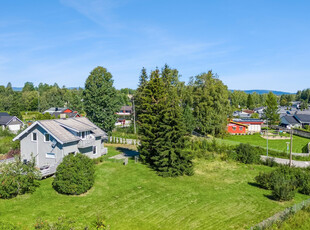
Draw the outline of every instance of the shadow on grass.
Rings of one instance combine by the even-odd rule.
[[[139,152],[137,151],[126,148],[121,147],[117,147],[116,150],[117,150],[124,154],[125,157],[131,157],[138,156],[139,154]]]
[[[259,189],[263,189],[266,190],[257,183],[253,182],[248,182],[248,184],[254,187],[261,188]]]
[[[273,195],[267,194],[269,195],[265,194],[264,195],[265,197],[271,200],[276,201],[277,201],[274,197]]]

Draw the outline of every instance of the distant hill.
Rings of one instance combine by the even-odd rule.
[[[22,91],[23,87],[12,87],[13,91]]]
[[[280,91],[268,90],[241,90],[239,91],[243,91],[249,94],[253,94],[251,93],[256,92],[258,94],[262,94],[269,93],[270,91],[276,95],[280,96],[278,95],[289,94],[295,94],[293,93]],[[233,92],[235,90],[229,90]]]

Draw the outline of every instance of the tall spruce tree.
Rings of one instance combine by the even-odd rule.
[[[167,80],[163,72],[161,77],[158,69],[152,72],[150,80],[143,89],[141,102],[142,113],[139,114],[140,127],[139,132],[141,136],[141,144],[139,148],[140,155],[143,162],[151,166],[160,175],[166,177],[170,176],[189,175],[193,175],[193,168],[192,157],[189,153],[184,151],[185,143],[185,129],[182,114],[182,109],[180,105],[180,99],[177,94],[177,88],[173,85],[173,81]],[[174,71],[165,66],[166,73]]]
[[[112,74],[102,67],[98,66],[92,71],[86,81],[85,85],[85,89],[83,95],[85,112],[86,112],[88,117],[92,121],[98,126],[107,132],[111,132],[113,129],[117,118],[116,113],[120,108],[116,90],[113,85]]]
[[[135,110],[136,118],[138,118],[140,113],[142,112],[142,93],[148,81],[148,77],[146,69],[143,67],[141,71],[141,74],[139,78],[139,84],[134,96],[135,106]]]

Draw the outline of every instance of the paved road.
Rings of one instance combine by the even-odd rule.
[[[285,159],[273,157],[269,157],[261,155],[261,159],[264,160],[267,158],[272,158],[274,159],[276,163],[286,165],[290,164],[289,163],[289,159]],[[296,167],[303,167],[301,168],[309,167],[310,165],[310,161],[300,161],[292,160],[292,165]]]

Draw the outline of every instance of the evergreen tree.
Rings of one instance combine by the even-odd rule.
[[[277,97],[271,92],[270,91],[267,95],[266,104],[266,109],[264,111],[264,118],[269,120],[269,124],[275,124],[279,119],[278,108]]]
[[[85,86],[84,95],[84,108],[87,115],[95,124],[107,132],[111,132],[113,129],[117,118],[116,113],[120,108],[119,102],[117,96],[116,90],[113,85],[113,81],[111,73],[104,68],[99,66],[94,69],[90,74],[86,81]]]
[[[251,110],[255,109],[254,108],[254,104],[253,102],[252,95],[250,94],[248,94],[247,101],[247,108]]]
[[[177,94],[177,88],[166,78],[161,77],[158,69],[152,72],[150,81],[145,86],[142,93],[141,104],[141,109],[142,113],[139,114],[140,127],[139,132],[141,136],[141,144],[139,148],[140,155],[143,162],[149,165],[158,172],[158,174],[165,177],[170,176],[189,175],[193,175],[193,164],[191,160],[192,158],[190,154],[184,151],[185,143],[185,129],[182,114],[182,109],[180,105],[180,99]],[[166,68],[165,71],[172,71]]]
[[[143,67],[141,71],[141,74],[139,78],[139,85],[136,91],[134,96],[135,104],[135,109],[136,117],[139,118],[139,115],[142,111],[142,93],[148,81],[148,77],[146,69]]]

